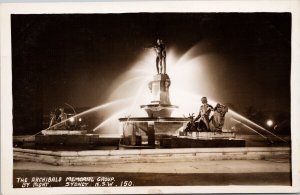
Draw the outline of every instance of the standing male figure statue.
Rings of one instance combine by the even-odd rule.
[[[160,74],[166,74],[166,50],[165,45],[164,45],[162,40],[161,39],[157,39],[157,42],[155,46],[153,47],[155,51],[157,56],[156,59],[156,63],[157,73]]]

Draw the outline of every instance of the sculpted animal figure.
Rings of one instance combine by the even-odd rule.
[[[211,131],[222,131],[222,127],[224,126],[225,118],[225,116],[228,111],[228,107],[224,105],[222,105],[218,103],[215,108],[214,111],[214,113],[210,119],[209,126]]]
[[[190,120],[189,121],[186,128],[185,127],[184,132],[192,132],[197,131],[197,125],[194,119],[195,115],[194,117],[194,112],[191,116],[191,114],[189,114],[189,117],[186,117]]]

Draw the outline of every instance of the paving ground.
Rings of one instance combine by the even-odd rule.
[[[16,182],[16,177],[63,177],[63,181],[67,177],[100,177],[104,176],[109,177],[114,177],[114,185],[120,186],[122,181],[131,181],[134,186],[163,186],[196,185],[291,185],[290,167],[290,163],[289,159],[285,157],[275,159],[257,160],[228,160],[212,161],[204,160],[198,161],[158,163],[137,163],[115,164],[107,164],[83,166],[56,166],[30,162],[26,162],[14,161],[14,187],[20,187],[21,184]],[[50,186],[65,186],[64,182],[60,183],[54,183]],[[87,186],[94,186],[93,182]]]

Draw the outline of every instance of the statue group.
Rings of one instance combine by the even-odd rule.
[[[67,121],[66,121],[68,117],[67,118],[67,114],[64,112],[64,108],[58,108],[60,109],[55,109],[55,111],[54,112],[50,112],[50,123],[48,129],[51,130],[63,129],[67,129]]]
[[[228,107],[220,104],[218,103],[214,108],[210,105],[208,104],[206,96],[201,98],[202,104],[198,115],[194,120],[194,116],[192,115],[189,116],[189,122],[187,126],[184,131],[187,132],[194,132],[192,131],[199,132],[211,131],[216,132],[222,132],[222,129],[224,125],[225,120],[225,116],[228,111]],[[212,111],[214,112],[210,118],[210,116]]]

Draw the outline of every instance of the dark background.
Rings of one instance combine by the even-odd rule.
[[[290,115],[290,82],[291,60],[291,13],[285,13],[133,13],[129,14],[57,14],[15,15],[11,16],[12,33],[13,121],[14,134],[26,134],[37,132],[42,129],[43,115],[48,114],[51,109],[67,102],[78,108],[88,108],[104,103],[109,95],[108,87],[116,77],[128,69],[136,61],[142,49],[152,45],[159,36],[170,47],[175,47],[179,53],[183,53],[200,41],[208,39],[212,46],[206,49],[224,57],[233,63],[226,68],[228,76],[223,79],[220,85],[228,86],[221,92],[225,101],[231,103],[239,113],[245,113],[248,117],[256,122],[268,113],[275,114],[281,120],[289,121]]]

